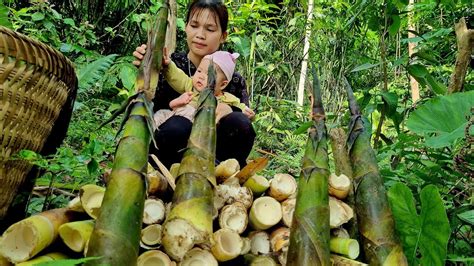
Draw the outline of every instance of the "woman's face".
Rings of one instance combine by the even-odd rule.
[[[187,38],[187,42],[190,52],[190,56],[200,59],[206,55],[213,53],[218,50],[220,46],[225,40],[227,36],[227,32],[222,32],[221,26],[215,14],[208,9],[202,9],[194,12],[191,16],[186,26],[185,30]]]

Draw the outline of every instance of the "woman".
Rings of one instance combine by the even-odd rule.
[[[189,49],[189,53],[172,53],[171,58],[177,66],[190,76],[194,74],[203,57],[216,52],[225,41],[227,37],[228,11],[223,2],[214,0],[197,0],[190,4],[186,18],[186,25],[185,29],[187,44]],[[217,126],[216,160],[221,161],[231,158],[237,159],[242,167],[246,164],[246,159],[250,152],[255,138],[255,133],[250,120],[254,115],[252,111],[243,113],[236,107],[232,113],[222,118]],[[150,153],[156,154],[166,167],[170,167],[172,163],[180,162],[192,128],[192,123],[184,117],[175,116],[163,123],[155,134],[158,150],[153,147],[150,148]],[[161,76],[154,102],[154,109],[168,109],[170,101],[179,96]],[[232,80],[225,90],[236,96],[248,106],[248,97],[245,80],[240,74],[234,73]],[[133,54],[138,60],[142,59],[146,49],[146,45],[141,45]],[[134,65],[139,65],[141,61],[134,61]]]

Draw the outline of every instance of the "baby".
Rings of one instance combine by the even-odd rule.
[[[207,87],[208,77],[207,73],[209,65],[212,61],[216,70],[216,83],[214,91],[218,104],[216,110],[216,123],[224,116],[232,112],[231,106],[236,107],[247,113],[253,113],[253,111],[244,104],[240,102],[239,98],[227,92],[223,91],[232,78],[235,67],[235,62],[239,55],[238,53],[231,53],[224,51],[218,51],[210,55],[206,55],[202,60],[193,76],[189,77],[171,61],[165,50],[163,61],[163,74],[169,85],[176,91],[183,94],[170,102],[169,106],[172,110],[165,109],[157,111],[154,115],[155,124],[157,128],[172,116],[177,115],[185,117],[192,121],[194,120],[194,116],[197,106],[197,102],[199,97],[199,93]]]

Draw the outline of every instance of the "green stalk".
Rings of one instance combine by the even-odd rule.
[[[313,92],[314,98],[312,114],[314,124],[310,129],[309,136],[303,161],[302,170],[300,177],[292,226],[291,225],[290,242],[288,253],[287,265],[330,265],[330,259],[329,242],[330,236],[329,213],[328,184],[328,177],[330,173],[328,164],[327,143],[327,135],[326,131],[324,110],[322,104],[320,86],[315,70],[313,70]]]
[[[179,261],[183,258],[187,251],[197,244],[209,244],[212,233],[213,199],[213,187],[216,183],[214,173],[216,137],[215,118],[215,110],[217,103],[212,90],[215,78],[213,69],[211,64],[209,72],[209,81],[210,87],[201,92],[197,111],[186,151],[183,156],[178,173],[177,180],[172,202],[172,208],[163,226],[163,235],[162,242],[167,254],[175,260]]]
[[[136,265],[137,261],[145,196],[145,180],[148,158],[148,148],[150,143],[152,128],[151,100],[154,96],[154,88],[156,87],[161,66],[161,57],[166,29],[166,22],[168,11],[167,4],[163,4],[157,16],[156,28],[152,30],[148,45],[149,49],[140,69],[140,73],[136,82],[138,93],[128,108],[129,114],[124,126],[124,133],[118,145],[110,179],[104,197],[98,218],[88,246],[87,257],[101,257],[97,260],[89,261],[85,265]]]
[[[351,114],[351,119],[348,134],[347,147],[352,164],[355,195],[355,207],[357,215],[360,235],[366,258],[371,265],[408,265],[401,245],[395,233],[394,222],[391,210],[389,206],[383,181],[379,171],[374,151],[370,145],[371,129],[371,125],[367,119],[361,115],[359,108],[349,83],[345,80]]]

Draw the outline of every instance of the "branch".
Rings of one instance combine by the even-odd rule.
[[[461,18],[458,23],[455,24],[455,28],[458,50],[455,66],[450,82],[448,90],[449,94],[457,92],[462,91],[464,81],[469,63],[471,59],[471,55],[473,51],[474,43],[474,29],[468,29],[465,20],[465,18]]]

